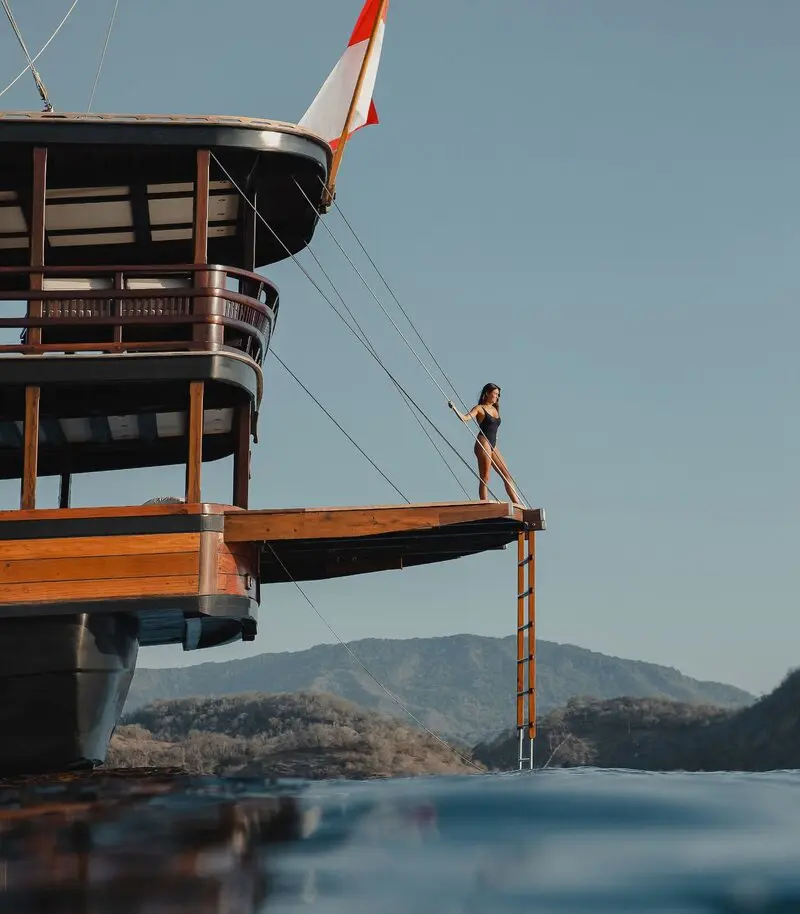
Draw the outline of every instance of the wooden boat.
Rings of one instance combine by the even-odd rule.
[[[499,501],[309,509],[249,509],[250,451],[260,412],[270,408],[262,372],[279,311],[279,291],[258,271],[305,248],[331,199],[331,177],[342,151],[306,129],[285,123],[235,117],[57,114],[48,112],[0,115],[0,327],[20,334],[0,347],[0,478],[21,480],[19,510],[0,512],[0,772],[59,770],[101,762],[125,700],[140,647],[177,643],[192,651],[256,636],[256,611],[265,585],[395,569],[452,559],[520,541],[518,705],[533,695],[533,586],[522,586],[533,568],[533,532],[544,528],[544,513]],[[73,474],[178,464],[186,467],[184,499],[178,503],[105,508],[71,506]],[[203,464],[233,455],[230,505],[203,502]],[[37,498],[37,480],[44,475],[61,478],[58,508],[43,506]]]

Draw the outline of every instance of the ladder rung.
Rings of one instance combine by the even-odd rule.
[[[518,659],[517,662],[518,665],[524,664],[532,661],[536,658],[535,657],[534,655],[530,655],[527,657],[522,659]]]
[[[527,695],[531,695],[535,694],[535,689],[528,689],[526,690],[517,692],[517,697],[523,697]]]
[[[518,593],[517,598],[521,599],[534,593],[534,587],[530,587],[521,593]]]
[[[527,564],[529,564],[533,561],[534,557],[533,555],[530,555],[524,559],[523,560],[518,562],[518,567],[522,567]]]

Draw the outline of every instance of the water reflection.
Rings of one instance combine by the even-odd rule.
[[[291,795],[247,796],[242,785],[160,772],[148,775],[114,777],[105,775],[6,784],[0,787],[0,912],[56,914],[252,914],[262,907],[270,890],[267,847],[277,842],[290,842],[300,836],[301,820],[297,802]]]

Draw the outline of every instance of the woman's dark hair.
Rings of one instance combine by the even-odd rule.
[[[500,412],[499,400],[501,388],[497,385],[492,383],[487,383],[483,387],[478,400],[479,405],[484,405],[490,393],[496,389],[498,392],[498,401],[495,407],[499,416]]]

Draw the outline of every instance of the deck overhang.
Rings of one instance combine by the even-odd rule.
[[[509,503],[479,501],[409,505],[251,511],[230,512],[226,515],[224,536],[227,543],[248,542],[258,545],[260,552],[260,579],[262,584],[323,579],[409,567],[443,561],[502,548],[515,540],[521,531],[546,529],[544,509],[525,509]]]
[[[282,260],[306,247],[313,235],[320,213],[305,200],[321,202],[331,163],[332,150],[321,138],[295,125],[261,119],[235,117],[0,112],[0,263],[12,266],[29,264],[33,149],[47,150],[47,180],[45,230],[48,265],[167,264],[191,262],[196,157],[199,150],[211,150],[213,156],[208,193],[208,261],[249,269]],[[247,225],[253,221],[251,207],[239,198],[238,185],[278,236],[259,224]]]

